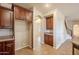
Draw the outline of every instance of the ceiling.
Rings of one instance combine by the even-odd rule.
[[[74,20],[79,20],[79,3],[51,3],[47,4],[50,6],[46,7],[46,4],[48,3],[20,3],[16,5],[19,5],[26,8],[31,9],[34,7],[36,7],[40,12],[45,13],[51,10],[55,9],[59,9],[64,15],[69,17]]]

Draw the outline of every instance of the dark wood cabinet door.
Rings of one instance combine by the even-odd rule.
[[[0,42],[0,55],[3,55],[3,42]]]
[[[49,44],[49,40],[48,42],[49,38],[48,35],[45,34],[44,36],[44,40],[45,44]]]
[[[21,20],[25,20],[25,14],[26,14],[24,9],[22,8],[20,8],[20,18]]]
[[[4,55],[13,55],[15,51],[14,50],[14,41],[8,41],[6,42],[5,43],[5,52],[8,52]]]
[[[25,9],[21,8],[22,7],[15,6],[14,9],[14,15],[15,19],[20,20],[24,20],[25,18],[25,13],[26,15]]]
[[[31,22],[33,17],[32,14],[33,14],[32,11],[30,11],[26,9],[19,6],[16,6],[15,4],[14,9],[14,16],[16,20],[28,20],[26,21]]]
[[[53,36],[52,35],[48,35],[49,37],[49,45],[53,46]]]
[[[13,16],[11,11],[6,10],[2,9],[0,9],[0,23],[1,27],[12,27],[12,16]]]
[[[53,37],[54,36],[50,35],[45,34],[44,36],[44,40],[45,44],[47,44],[53,46]]]
[[[14,6],[14,15],[15,19],[19,19],[20,17],[20,11],[19,7]]]
[[[46,29],[53,29],[53,16],[49,16],[51,17],[46,17]]]

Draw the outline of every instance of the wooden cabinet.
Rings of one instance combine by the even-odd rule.
[[[51,17],[46,17],[46,29],[53,29],[53,16],[49,16]]]
[[[53,46],[53,36],[52,35],[48,35],[49,41],[48,39],[49,45]]]
[[[45,34],[44,36],[44,40],[45,44],[46,44],[50,43],[48,41],[49,38],[48,35]]]
[[[18,6],[17,8],[15,5],[14,10],[14,15],[15,19],[19,19],[20,15],[20,11]]]
[[[45,44],[47,44],[53,46],[53,37],[54,36],[50,35],[45,34],[44,36],[44,40]]]
[[[23,20],[25,19],[25,13],[26,15],[25,9],[22,8],[17,6],[14,6],[14,15],[16,19]]]
[[[23,20],[32,21],[32,11],[30,11],[19,6],[16,6],[15,4],[14,9],[14,15],[15,19],[19,20]]]
[[[30,22],[32,21],[33,17],[33,13],[30,11],[26,11],[26,20]]]
[[[5,52],[9,52],[6,54],[10,55],[14,54],[14,41],[9,41],[5,42]]]
[[[0,55],[2,55],[3,47],[3,43],[1,41],[0,43]]]
[[[15,54],[14,44],[14,40],[9,40],[11,41],[6,41],[0,42],[0,55],[11,55]]]
[[[13,15],[12,11],[6,10],[4,9],[0,9],[0,27],[3,28],[8,27],[6,28],[11,28],[12,26]]]

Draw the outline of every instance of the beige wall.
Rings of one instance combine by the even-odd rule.
[[[17,50],[28,46],[28,25],[29,24],[25,23],[25,21],[19,20],[15,20],[15,49]]]

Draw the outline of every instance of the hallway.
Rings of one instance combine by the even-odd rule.
[[[58,49],[57,50],[52,47],[48,45],[46,45],[46,44],[41,46],[41,49],[36,50],[38,51],[33,51],[32,49],[28,48],[24,48],[17,51],[16,50],[16,55],[71,55],[72,53],[72,45],[70,41],[68,40]],[[75,50],[77,53],[75,54],[79,54],[78,52],[79,51]]]

